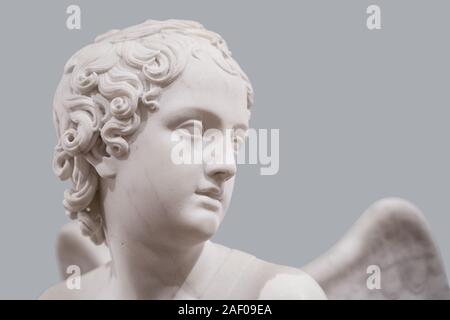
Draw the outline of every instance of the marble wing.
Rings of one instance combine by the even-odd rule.
[[[322,287],[329,299],[450,299],[450,293],[444,265],[436,244],[432,238],[430,229],[422,213],[413,204],[401,199],[392,198],[381,200],[370,206],[350,229],[329,251],[307,265],[302,269],[311,275]]]

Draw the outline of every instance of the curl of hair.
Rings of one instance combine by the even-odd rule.
[[[95,204],[100,178],[94,167],[87,160],[87,154],[113,156],[119,159],[124,158],[129,152],[128,138],[137,132],[141,122],[137,108],[145,108],[152,113],[159,108],[158,99],[164,89],[179,77],[186,65],[190,54],[194,57],[207,46],[206,52],[220,68],[229,73],[241,77],[247,88],[247,103],[249,108],[253,102],[253,91],[249,80],[237,63],[233,60],[224,40],[216,33],[206,30],[201,24],[191,21],[175,20],[159,21],[149,20],[144,23],[121,30],[113,30],[96,38],[95,42],[82,49],[70,58],[64,68],[64,74],[54,97],[54,121],[58,138],[53,157],[53,168],[56,175],[62,180],[71,180],[72,186],[64,192],[63,206],[70,218],[79,220],[83,234],[90,237],[94,243],[101,244],[105,238],[101,208]]]

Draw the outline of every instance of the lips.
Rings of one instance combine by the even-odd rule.
[[[224,191],[216,187],[210,187],[208,188],[200,189],[196,191],[196,194],[205,196],[209,197],[218,201],[222,201],[223,192]]]

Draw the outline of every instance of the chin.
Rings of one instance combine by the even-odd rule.
[[[191,212],[188,221],[185,221],[184,232],[186,233],[186,237],[191,244],[197,244],[208,240],[213,237],[216,232],[217,232],[220,225],[220,212],[215,212],[205,208],[198,208],[193,212]]]

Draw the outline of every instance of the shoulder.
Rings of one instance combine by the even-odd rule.
[[[302,270],[295,268],[284,266],[275,265],[274,271],[271,275],[265,282],[261,290],[260,291],[258,299],[265,300],[323,300],[328,298],[320,286],[312,277]]]
[[[239,285],[243,287],[248,286],[250,291],[248,292],[252,299],[269,300],[318,300],[327,299],[326,295],[319,284],[308,274],[302,270],[297,268],[276,264],[262,260],[250,254],[237,250],[232,251],[242,256],[246,259],[238,259],[241,261],[249,261],[246,265],[245,279]]]
[[[238,258],[239,264],[245,268],[245,277],[240,279],[239,284],[240,288],[237,292],[244,292],[244,296],[250,296],[254,299],[267,300],[320,300],[327,299],[326,295],[319,284],[308,274],[302,270],[297,268],[281,265],[265,261],[245,252],[238,250],[232,250],[234,256]]]

